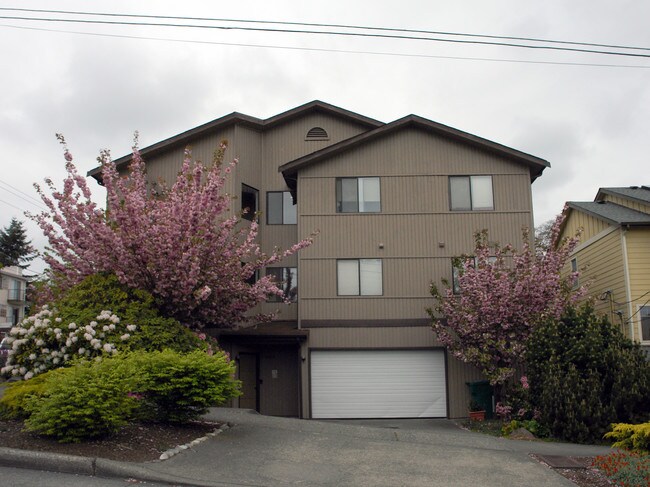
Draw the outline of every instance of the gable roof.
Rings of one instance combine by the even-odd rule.
[[[650,225],[650,214],[642,212],[617,204],[600,200],[593,202],[566,202],[569,208],[581,211],[595,217],[614,225],[639,226]]]
[[[488,140],[424,118],[416,115],[409,115],[405,117],[350,138],[294,160],[279,167],[290,189],[295,190],[296,173],[301,169],[320,162],[331,157],[352,149],[408,127],[418,128],[492,152],[528,166],[530,170],[531,182],[540,176],[545,167],[550,167],[550,163],[545,160]]]
[[[140,153],[144,156],[151,156],[174,147],[187,145],[193,138],[208,133],[223,129],[236,124],[246,126],[261,131],[267,130],[310,113],[324,113],[355,122],[370,130],[385,125],[381,122],[373,119],[318,100],[315,100],[266,119],[261,119],[237,112],[226,115],[141,149]],[[114,161],[118,169],[128,165],[131,159],[131,154],[119,158]],[[87,176],[91,176],[101,183],[101,165],[88,171]]]
[[[601,200],[604,194],[622,197],[626,199],[635,200],[643,203],[650,204],[650,186],[640,186],[620,187],[600,188],[596,196],[595,201]]]

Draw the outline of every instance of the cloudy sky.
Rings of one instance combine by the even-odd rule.
[[[599,187],[650,184],[649,166],[650,142],[650,57],[650,1],[548,0],[541,2],[465,0],[446,2],[432,0],[299,2],[295,1],[236,1],[72,1],[0,0],[0,65],[0,226],[6,226],[12,216],[25,220],[23,210],[37,211],[32,184],[50,176],[58,183],[64,178],[63,157],[54,134],[64,132],[81,173],[95,167],[98,150],[108,147],[116,158],[128,152],[134,131],[139,130],[142,147],[236,110],[263,119],[316,98],[385,122],[413,113],[549,160],[552,166],[533,186],[536,225],[555,216],[567,200],[593,200]],[[632,53],[640,57],[437,41],[177,27],[137,26],[19,20],[5,17],[59,18],[141,23],[144,19],[15,11],[9,8],[37,9],[349,25],[531,38],[647,48],[640,50],[559,44],[553,46]],[[352,32],[348,29],[228,23],[235,26]],[[46,245],[36,225],[26,223],[30,237],[40,249]],[[436,38],[505,42],[497,39],[429,35]],[[101,201],[103,192],[93,181],[91,185]],[[205,21],[184,21],[204,25],[227,25]],[[33,271],[42,270],[42,264],[34,263]]]

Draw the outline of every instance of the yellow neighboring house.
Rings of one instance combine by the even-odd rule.
[[[593,202],[567,202],[566,217],[560,237],[574,235],[578,229],[582,229],[581,243],[571,256],[570,269],[580,271],[579,284],[588,284],[588,296],[594,298],[596,310],[608,315],[612,323],[620,326],[625,335],[641,343],[645,350],[650,352],[650,186],[633,186],[627,187],[600,188]]]

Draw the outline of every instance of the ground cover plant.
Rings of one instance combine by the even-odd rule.
[[[650,483],[650,456],[634,452],[624,451],[617,451],[607,455],[599,456],[594,459],[594,465],[604,472],[617,486],[626,487],[647,487]]]

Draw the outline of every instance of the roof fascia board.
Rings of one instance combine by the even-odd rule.
[[[574,204],[574,202],[567,202],[567,206],[573,210],[583,212],[581,213],[587,214],[598,219],[606,222],[610,224],[618,226],[620,223],[595,212],[586,209]]]
[[[317,100],[315,100],[307,103],[264,120],[263,124],[265,128],[271,128],[285,122],[289,121],[298,117],[304,113],[311,110],[320,111],[354,121],[363,125],[369,128],[376,128],[384,125],[384,123],[379,121],[345,109]]]

